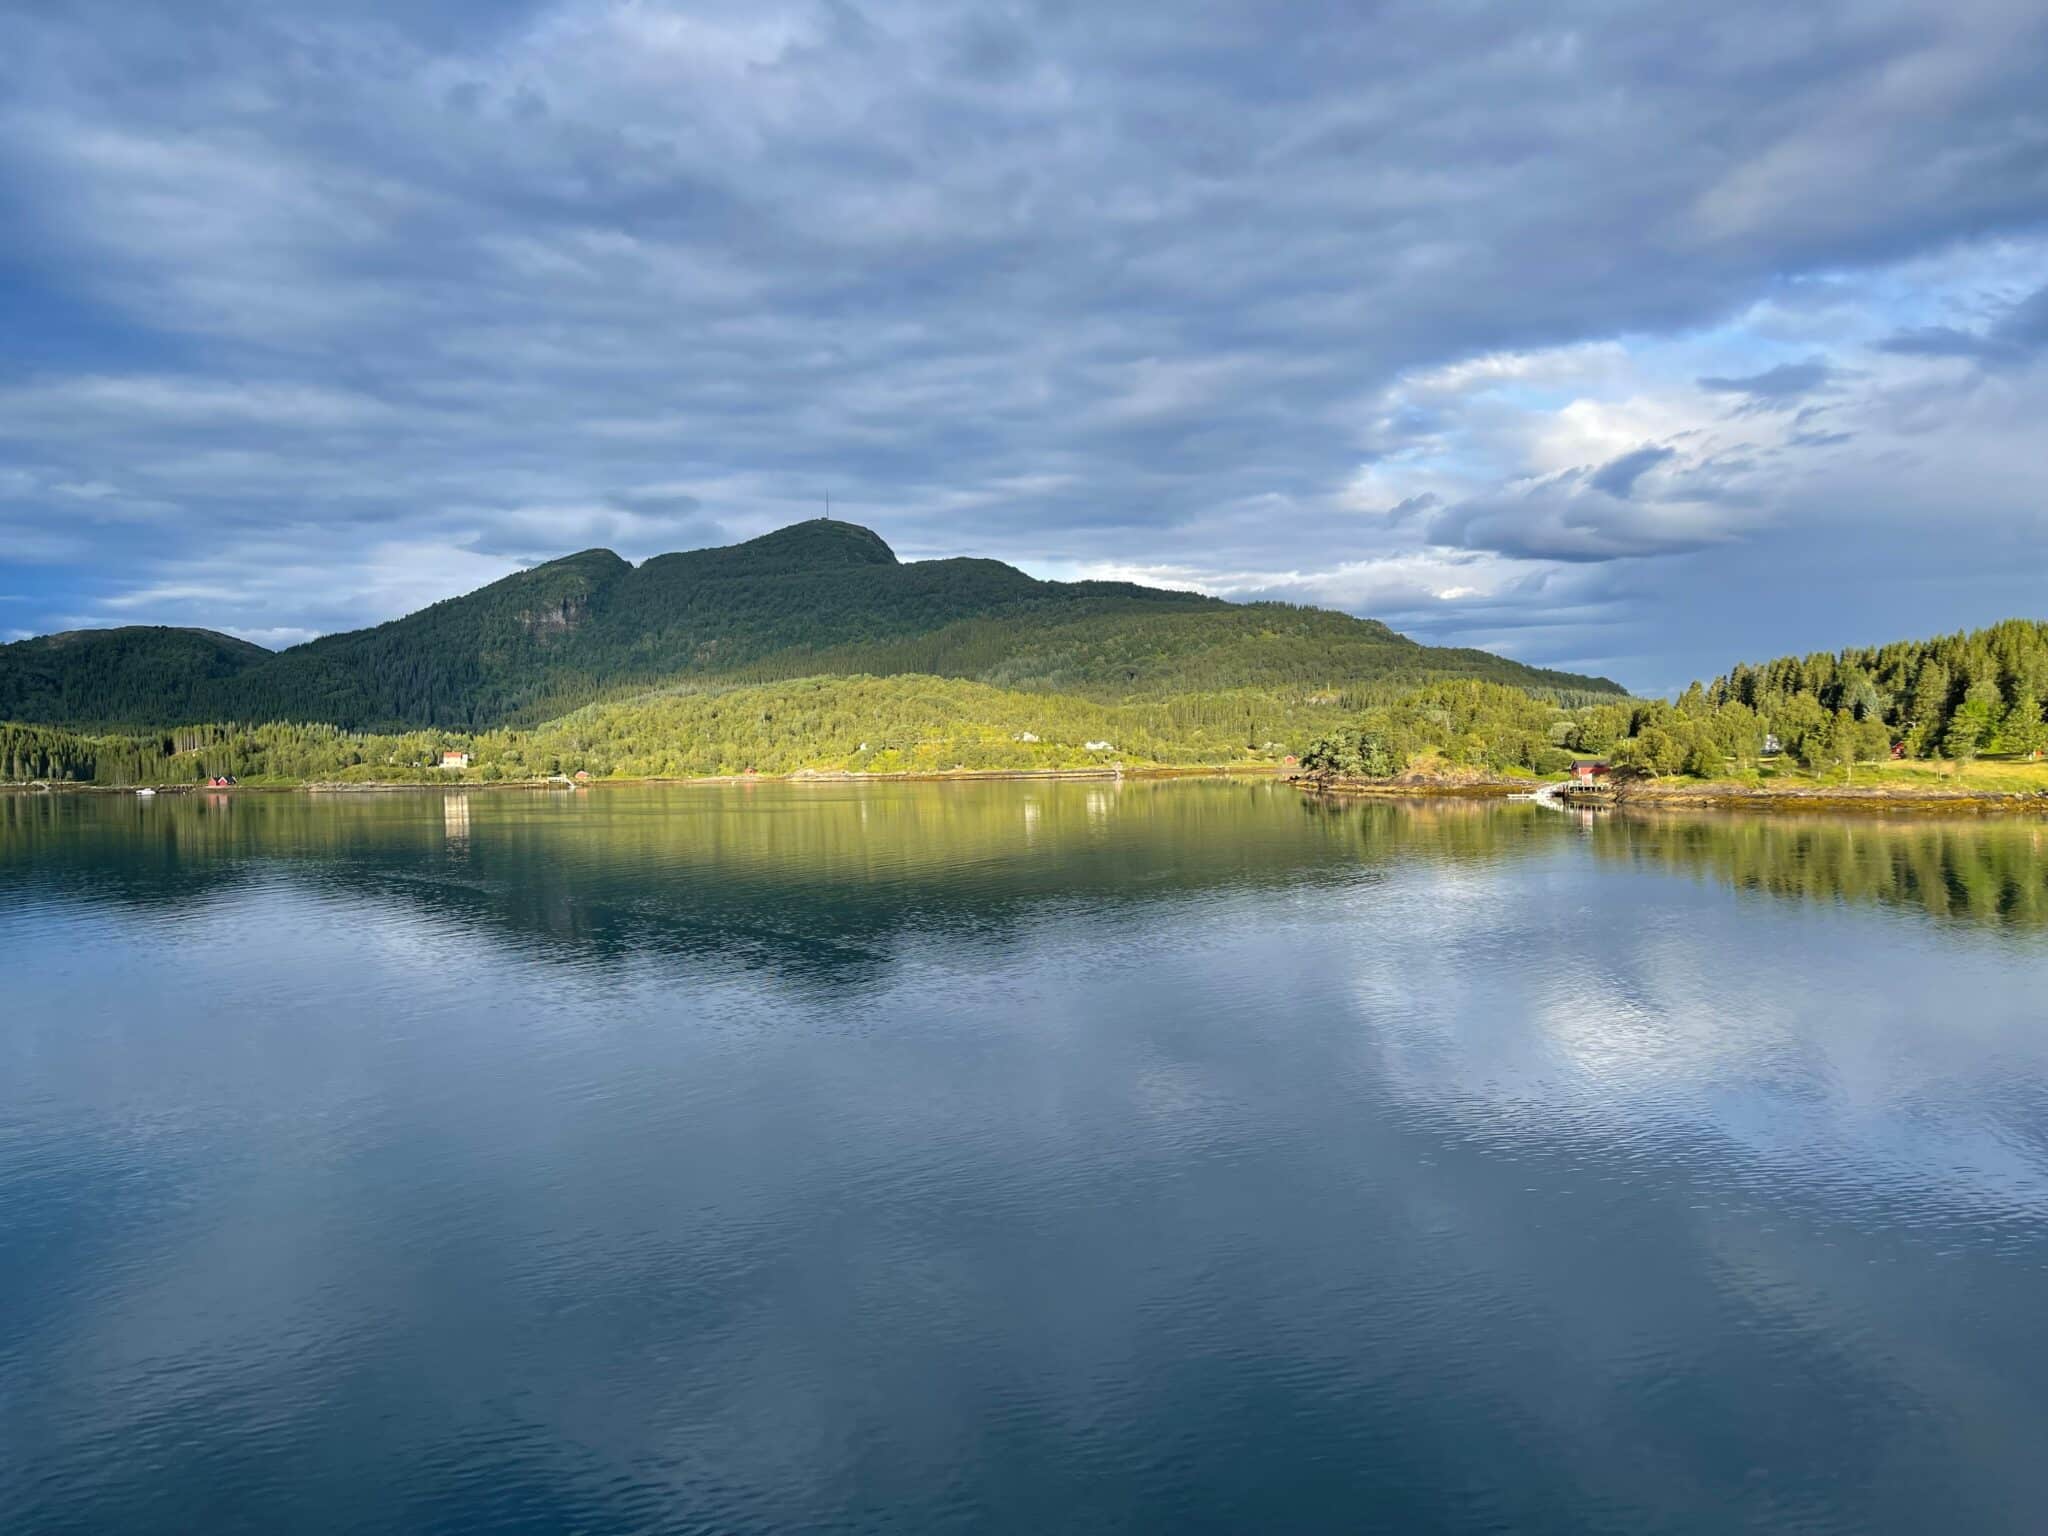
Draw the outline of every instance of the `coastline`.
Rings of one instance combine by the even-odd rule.
[[[147,786],[159,795],[342,794],[350,793],[560,791],[662,786],[740,786],[770,783],[816,784],[902,782],[1160,780],[1194,778],[1269,779],[1280,776],[1280,768],[1266,764],[1158,765],[1047,769],[971,769],[869,773],[846,770],[802,769],[780,774],[759,773],[673,777],[648,776],[595,778],[580,783],[553,778],[486,781],[453,777],[443,780],[310,780],[301,782],[245,783],[224,788],[189,782],[119,785],[66,782],[0,784],[0,794],[130,795]]]
[[[1581,806],[1602,809],[1742,810],[1799,813],[1855,811],[1923,814],[2048,813],[2048,792],[1941,789],[1918,786],[1835,786],[1819,785],[1765,786],[1713,781],[1678,783],[1638,780],[1617,787],[1613,792]],[[1531,793],[1558,780],[1411,775],[1389,780],[1313,779],[1297,775],[1286,780],[1310,793],[1372,798],[1442,797],[1503,799]]]
[[[1696,784],[1639,784],[1627,786],[1615,796],[1620,804],[1666,809],[1769,809],[1787,811],[1839,811],[1844,809],[1928,813],[2030,812],[2048,814],[2048,792],[1943,789],[1915,786],[1798,786],[1764,787],[1708,781]]]
[[[1113,766],[1049,769],[972,769],[867,773],[848,770],[797,770],[791,773],[593,779],[580,784],[559,779],[315,781],[240,785],[224,788],[192,783],[163,783],[147,786],[160,795],[374,794],[575,791],[628,787],[691,787],[805,784],[1158,781],[1176,779],[1271,780],[1314,795],[1371,799],[1433,799],[1502,800],[1529,794],[1560,781],[1473,773],[1409,773],[1389,780],[1314,778],[1268,764]],[[1710,781],[1676,783],[1639,779],[1622,785],[1593,804],[1600,809],[1741,810],[1798,813],[1850,811],[1917,814],[2048,813],[2048,791],[2002,791],[1890,785],[1759,785]],[[60,783],[0,785],[0,794],[133,795],[141,786]]]

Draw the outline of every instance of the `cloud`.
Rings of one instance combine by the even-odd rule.
[[[1400,2],[1373,16],[1238,0],[1191,13],[1031,3],[970,16],[946,5],[547,0],[328,8],[196,0],[173,13],[89,0],[58,8],[1,0],[0,173],[10,212],[0,410],[0,571],[38,561],[35,623],[156,591],[168,612],[269,634],[370,621],[425,587],[383,574],[374,551],[401,547],[447,582],[598,541],[632,555],[750,535],[833,503],[912,555],[990,553],[1041,570],[1171,569],[1220,591],[1265,572],[1354,605],[1400,604],[1439,638],[1516,633],[1589,564],[1655,562],[1676,584],[1635,622],[1654,641],[1675,602],[1724,613],[1725,597],[1681,578],[1705,550],[1776,538],[1895,458],[1942,460],[1944,435],[1999,466],[1988,502],[2023,507],[2019,448],[2048,309],[2038,281],[2048,198],[2036,95],[2048,58],[2048,20],[2036,7],[1820,4],[1794,21],[1758,0],[1679,20],[1576,4],[1492,16]],[[193,585],[254,595],[213,609],[161,594]],[[1938,515],[1970,467],[1948,461],[1948,490],[1895,518]],[[1491,603],[1483,630],[1434,627]],[[1480,557],[1500,569],[1467,581],[1448,567]]]
[[[1664,446],[1647,446],[1615,458],[1590,475],[1586,481],[1593,489],[1615,498],[1626,500],[1631,496],[1636,483],[1644,474],[1676,457],[1676,449]]]
[[[1579,562],[1668,555],[1695,550],[1732,534],[1736,521],[1723,510],[1697,501],[1636,501],[1627,497],[1634,478],[1649,466],[1636,469],[1618,495],[1600,481],[1615,465],[1593,473],[1575,472],[1469,499],[1439,514],[1429,526],[1433,542],[1464,548],[1488,550],[1518,559]],[[1665,451],[1651,451],[1653,463],[1671,455]],[[1614,463],[1620,465],[1644,456],[1636,453]]]
[[[1882,349],[1893,354],[1941,358],[1964,358],[1987,364],[2019,364],[2048,349],[2048,284],[2016,302],[1980,331],[1941,324],[1924,326],[1898,332],[1881,343]]]
[[[1746,377],[1703,377],[1698,381],[1701,388],[1714,393],[1742,394],[1750,406],[1779,409],[1786,408],[1809,396],[1826,391],[1836,385],[1840,371],[1824,358],[1812,358],[1802,362],[1781,364]]]

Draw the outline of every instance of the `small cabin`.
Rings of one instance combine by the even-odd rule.
[[[1586,786],[1598,786],[1608,779],[1612,772],[1611,764],[1603,760],[1576,760],[1570,766],[1569,777],[1572,784]]]
[[[591,775],[587,769],[578,769],[573,776],[573,781],[577,783],[588,783],[591,779]]]
[[[208,787],[218,789],[236,787],[238,780],[232,775],[217,775],[208,777]]]
[[[470,766],[471,756],[467,751],[443,751],[440,760],[440,767],[445,770],[465,770]]]

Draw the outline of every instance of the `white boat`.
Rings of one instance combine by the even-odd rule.
[[[137,788],[135,794],[139,797],[154,797],[157,792],[155,789],[148,787]]]

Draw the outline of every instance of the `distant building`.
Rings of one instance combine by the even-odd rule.
[[[591,775],[587,769],[579,769],[573,776],[575,782],[582,783],[587,783],[591,780]]]
[[[208,788],[223,788],[234,787],[238,784],[236,778],[231,775],[216,775],[208,778]]]
[[[1609,776],[1612,771],[1610,764],[1602,760],[1579,760],[1572,763],[1569,771],[1571,780],[1575,783],[1588,785],[1595,784]]]
[[[1084,743],[1084,750],[1094,752],[1114,750],[1112,743],[1105,741],[1089,741]]]
[[[445,770],[466,770],[471,764],[471,755],[465,751],[445,751],[441,754],[440,767]]]

